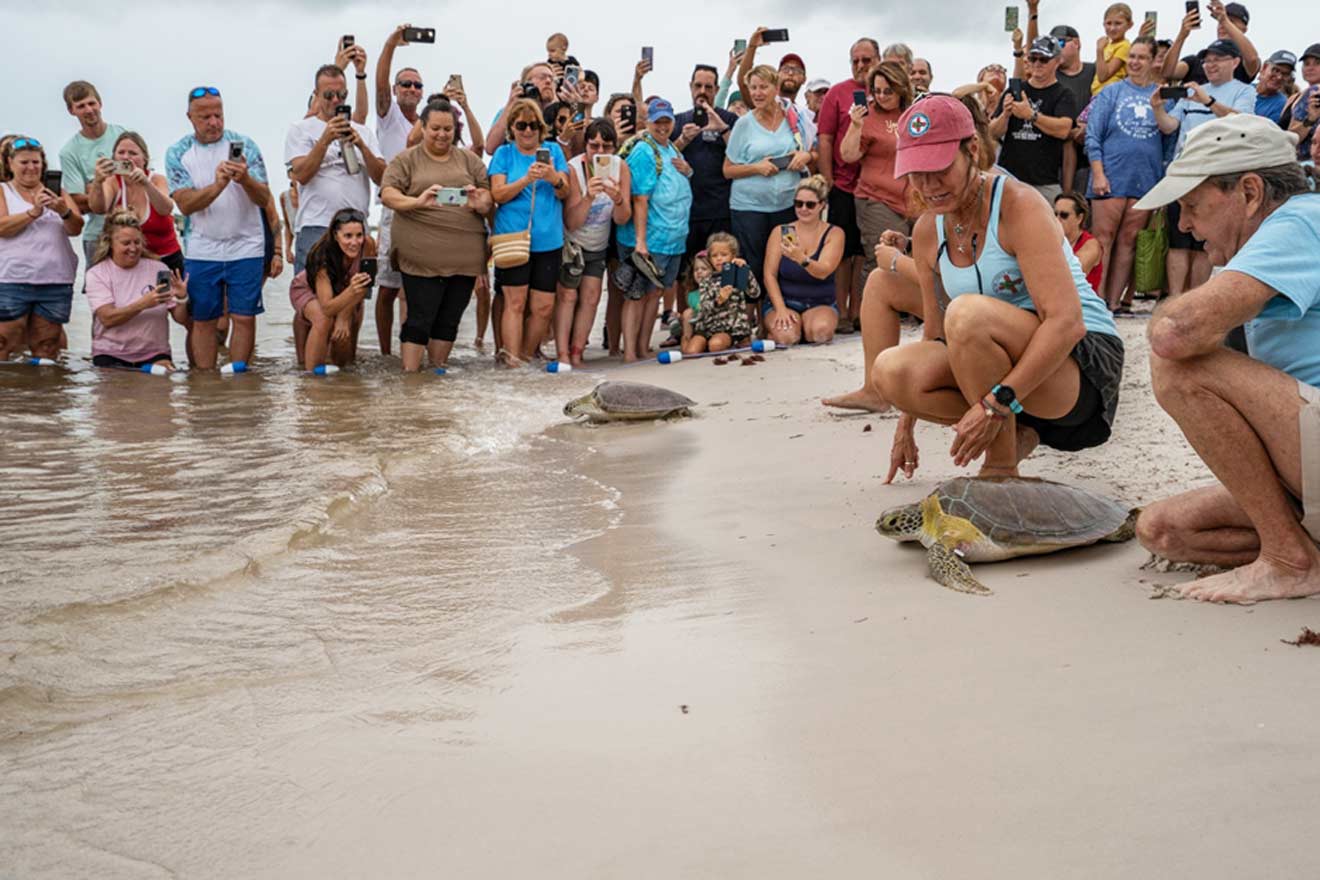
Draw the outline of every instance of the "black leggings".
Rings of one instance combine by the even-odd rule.
[[[459,322],[470,300],[476,280],[474,276],[423,277],[403,273],[402,278],[407,307],[407,318],[400,331],[400,342],[425,345],[432,340],[452,342],[456,339]]]

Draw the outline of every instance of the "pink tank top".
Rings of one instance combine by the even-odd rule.
[[[62,221],[54,211],[48,210],[13,237],[0,237],[0,283],[43,284],[72,284],[76,276],[78,260]],[[33,205],[22,198],[9,182],[5,182],[3,188],[8,215],[12,216],[32,210]]]

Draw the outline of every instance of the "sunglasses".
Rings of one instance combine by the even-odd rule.
[[[345,100],[349,94],[347,89],[342,90],[328,90],[321,93],[321,97],[325,100]]]
[[[1062,219],[1069,219],[1075,215],[1071,212],[1065,211],[1056,211],[1055,214],[1057,218]]]
[[[1047,64],[1054,59],[1042,56],[1028,56],[1026,60],[1027,64]]]
[[[15,151],[22,149],[42,149],[41,142],[31,138],[19,138],[11,142],[10,146],[10,150]]]
[[[520,120],[513,123],[513,128],[518,131],[525,131],[533,129],[538,129],[539,127],[536,123],[524,120]]]
[[[419,80],[408,80],[399,80],[396,84],[397,86],[407,88],[414,88],[420,90],[424,88],[423,82]]]
[[[198,87],[191,90],[189,94],[189,99],[197,99],[209,96],[220,97],[220,92],[216,87]]]
[[[809,210],[818,207],[821,203],[820,201],[810,200],[804,200],[794,199],[794,205],[796,209],[805,209]]]
[[[338,226],[349,222],[365,223],[366,217],[362,212],[355,209],[343,209],[335,214],[332,221],[332,225]]]

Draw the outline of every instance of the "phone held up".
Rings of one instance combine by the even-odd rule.
[[[622,162],[621,158],[614,154],[599,153],[593,157],[594,175],[609,178],[618,184],[620,176],[620,166]]]
[[[864,107],[867,105],[867,99],[865,91],[861,90],[854,90],[852,94],[853,101],[853,105]]]
[[[463,207],[467,205],[468,201],[467,193],[464,189],[455,187],[441,187],[436,194],[436,201],[438,205]]]
[[[346,34],[341,37],[341,49],[347,49],[355,44],[355,36],[350,34]]]
[[[1158,15],[1157,11],[1145,11],[1145,21],[1150,22],[1153,28],[1158,28]]]
[[[1196,17],[1194,24],[1191,26],[1198,29],[1201,25],[1198,0],[1186,0],[1185,5],[1186,13],[1190,14],[1195,13]]]
[[[62,172],[55,169],[47,169],[43,174],[43,187],[54,194],[60,195],[62,186]]]
[[[721,268],[720,286],[728,286],[740,291],[746,291],[749,285],[750,275],[749,267],[743,265],[743,267],[731,262],[726,264]]]
[[[580,80],[581,68],[577,65],[570,64],[564,67],[564,81],[567,86],[576,86]]]
[[[432,28],[420,28],[411,27],[403,29],[403,40],[408,43],[425,43],[434,44],[436,41],[436,31]]]
[[[653,47],[649,46],[643,46],[641,49],[641,59],[649,65],[653,65]]]
[[[170,288],[172,284],[172,273],[167,269],[157,271],[155,282],[157,290],[164,290]]]
[[[768,29],[762,32],[762,39],[763,43],[789,42],[789,32],[787,28],[779,28],[777,29]]]
[[[1178,100],[1189,96],[1189,89],[1184,86],[1167,86],[1158,88],[1160,100]]]
[[[536,152],[535,157],[535,162],[543,164],[551,164],[551,154],[548,148],[539,148]]]
[[[771,163],[779,170],[787,170],[792,161],[793,156],[790,154],[770,158]]]
[[[1019,28],[1019,8],[1015,6],[1008,6],[1005,10],[1005,21],[1004,30],[1010,33]]]
[[[786,242],[794,242],[796,238],[792,224],[784,224],[780,226],[781,238]]]
[[[229,161],[236,162],[241,162],[244,158],[244,144],[240,141],[229,141]]]
[[[360,271],[369,275],[370,277],[369,287],[374,287],[376,281],[378,270],[378,258],[374,257],[361,257],[359,263]]]
[[[692,123],[700,128],[705,128],[709,123],[709,114],[705,107],[699,105],[693,108],[693,116]]]
[[[744,38],[739,38],[734,41],[733,51],[736,53],[745,53],[747,46],[747,40]]]
[[[1023,100],[1023,80],[1019,78],[1010,78],[1008,85],[1008,90],[1015,101],[1019,101]]]
[[[132,162],[128,160],[117,160],[113,160],[114,172],[117,175],[129,175],[132,173],[134,166]]]
[[[465,91],[462,80],[461,75],[457,74],[451,74],[449,77],[445,87],[446,92],[453,90],[461,91]]]

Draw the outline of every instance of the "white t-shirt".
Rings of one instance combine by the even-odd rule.
[[[206,209],[190,215],[184,247],[188,259],[228,262],[241,259],[263,258],[265,249],[261,211],[238,183],[232,181]],[[219,140],[210,144],[200,144],[192,133],[167,150],[165,166],[170,193],[183,189],[200,189],[214,184],[216,167],[229,158],[230,141],[242,141],[249,175],[261,183],[267,183],[267,174],[262,155],[254,141],[226,129]]]
[[[340,144],[337,140],[328,147],[317,173],[306,183],[299,186],[299,210],[294,223],[296,231],[306,226],[329,226],[335,212],[345,208],[354,208],[365,213],[370,209],[371,181],[366,170],[366,163],[360,149],[356,149],[360,166],[358,175],[349,175]],[[316,117],[310,117],[295,123],[289,130],[285,143],[284,158],[287,165],[296,159],[310,154],[327,126],[326,122]],[[355,122],[351,125],[370,150],[377,156],[381,155],[376,136],[366,127]]]
[[[376,132],[381,149],[381,157],[387,164],[406,148],[406,140],[412,129],[413,123],[409,122],[398,106],[396,101],[391,100],[387,114],[383,117],[377,117]]]

